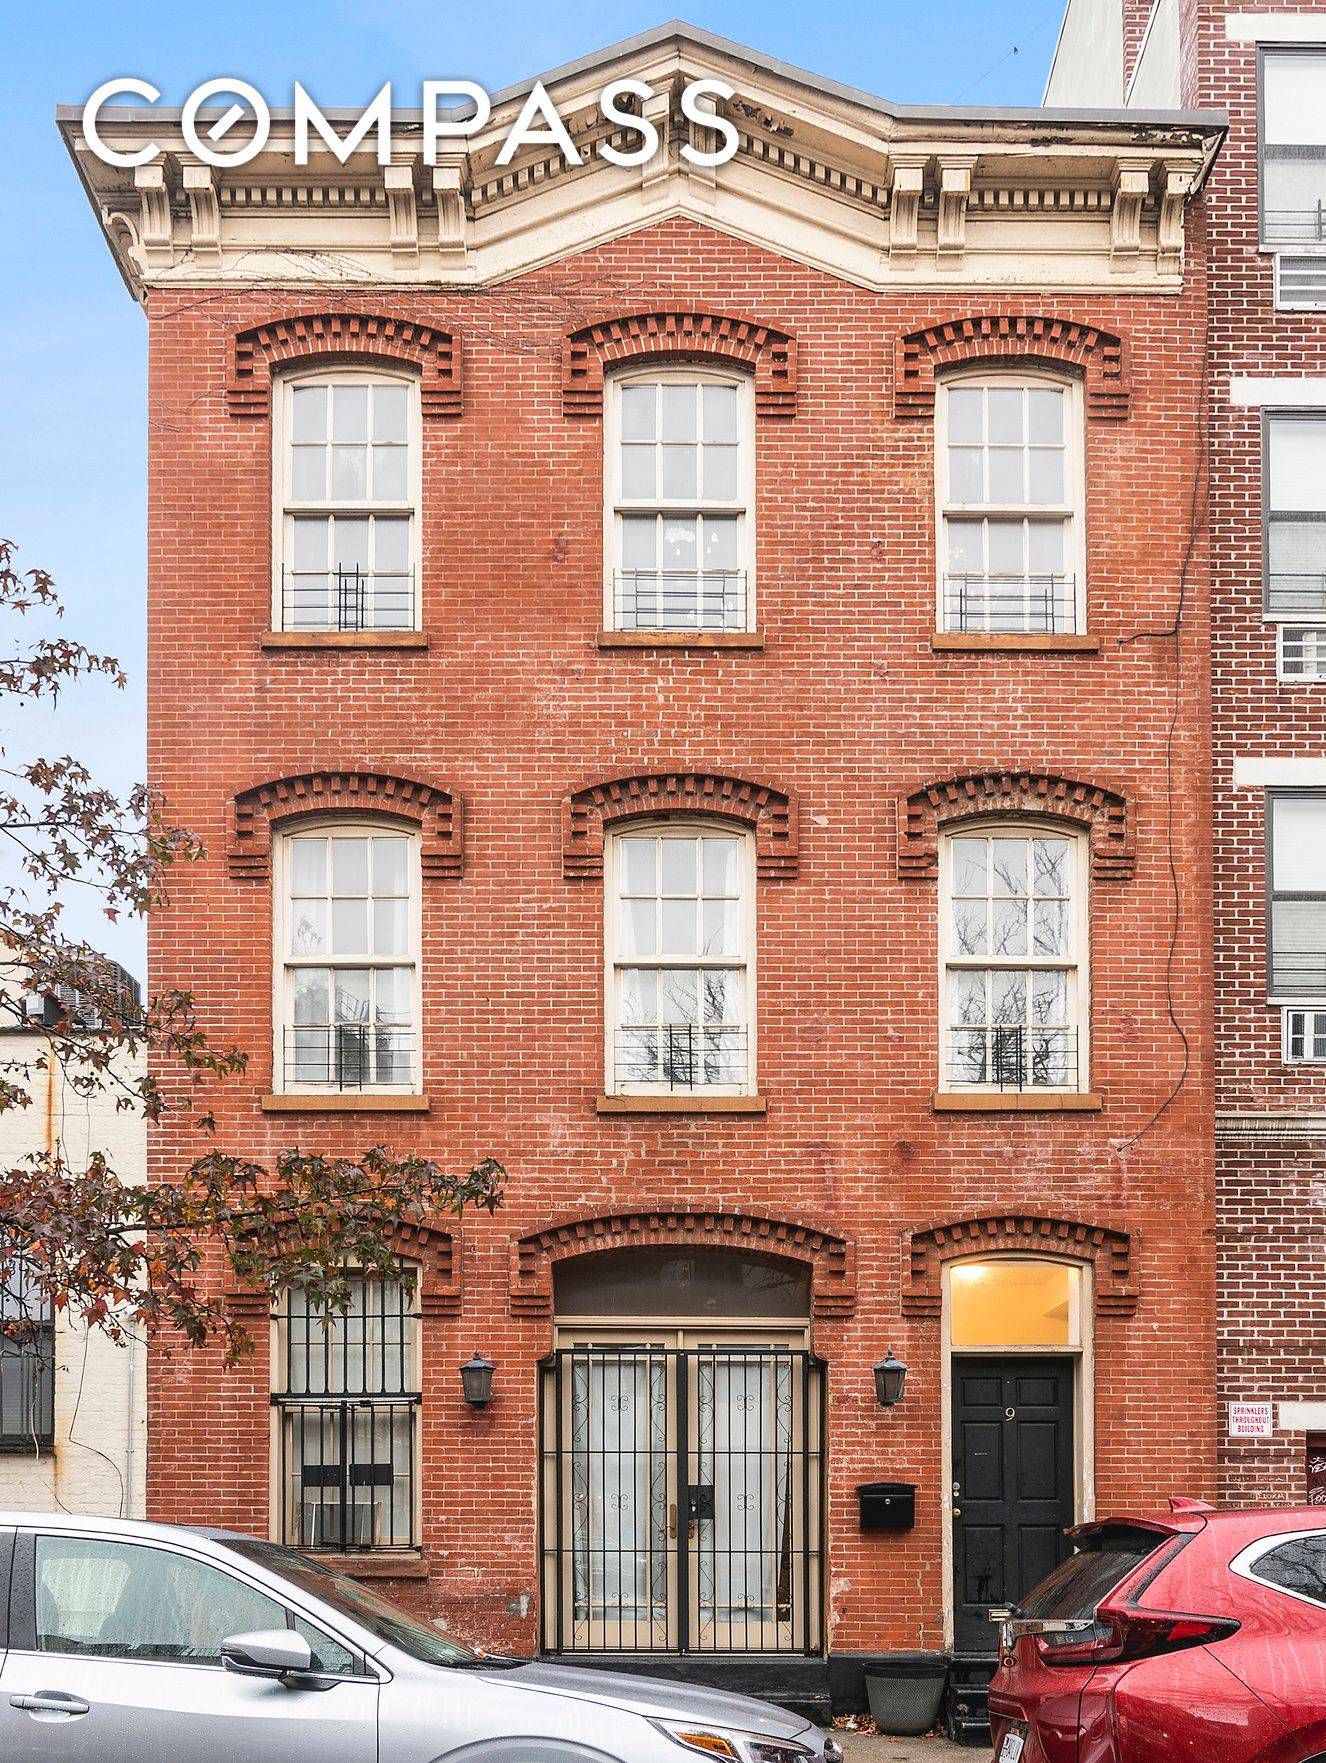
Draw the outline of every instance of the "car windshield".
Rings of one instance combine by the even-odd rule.
[[[227,1549],[292,1583],[304,1592],[345,1615],[380,1638],[423,1662],[444,1666],[470,1666],[486,1662],[474,1649],[447,1637],[419,1618],[357,1581],[291,1549],[255,1539],[229,1536],[220,1540]]]
[[[1051,1572],[1022,1602],[1021,1613],[1026,1618],[1053,1620],[1085,1620],[1093,1618],[1100,1603],[1129,1574],[1168,1539],[1164,1533],[1148,1529],[1114,1526],[1082,1539],[1075,1552]]]

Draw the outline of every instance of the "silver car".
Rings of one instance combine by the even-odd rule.
[[[477,1653],[358,1582],[292,1550],[239,1534],[73,1516],[0,1512],[0,1757],[9,1763],[439,1763],[683,1763],[686,1754],[746,1763],[839,1763],[837,1741],[783,1709],[747,1697],[645,1678]]]

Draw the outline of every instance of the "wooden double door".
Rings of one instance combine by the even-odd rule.
[[[1075,1521],[1076,1360],[1068,1356],[954,1356],[952,1364],[954,1643],[958,1653],[995,1653],[997,1640],[987,1614],[992,1607],[1017,1603],[1070,1552],[1064,1529]]]

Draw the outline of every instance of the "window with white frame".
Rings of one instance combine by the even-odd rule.
[[[754,850],[750,835],[716,822],[640,824],[611,836],[607,906],[607,1086],[610,1093],[701,1091],[735,1094],[750,1092],[754,1068]]]
[[[1326,683],[1326,625],[1308,626],[1293,624],[1279,624],[1278,629],[1278,675],[1285,683]]]
[[[1032,374],[983,373],[942,380],[938,431],[939,617],[942,631],[973,633],[1079,633],[1084,627],[1084,535],[1080,387],[1074,382]]]
[[[1080,835],[1010,823],[979,826],[945,836],[942,857],[942,1087],[947,1089],[1074,1090],[1087,1088],[1087,959],[1085,858]]]
[[[1265,491],[1263,500],[1265,533],[1266,611],[1270,618],[1296,618],[1326,614],[1326,412],[1267,412],[1265,419]]]
[[[418,1079],[418,853],[416,837],[380,825],[316,826],[282,838],[277,872],[281,951],[278,975],[278,1037],[285,1088],[295,1090],[350,1090],[408,1088]]]
[[[274,451],[278,545],[275,615],[280,629],[317,631],[375,631],[415,629],[417,625],[419,454],[418,385],[410,378],[347,369],[283,377],[279,383],[279,427]]]
[[[1326,1064],[1326,1002],[1318,1006],[1284,1009],[1283,1014],[1283,1058],[1289,1064]]]
[[[613,375],[609,384],[606,466],[605,555],[608,560],[605,609],[607,626],[618,630],[741,631],[753,628],[754,502],[753,397],[749,376],[694,368]]]
[[[279,1540],[291,1545],[328,1550],[407,1548],[416,1545],[417,1414],[422,1399],[419,1360],[417,1283],[412,1269],[404,1269],[398,1277],[349,1273],[346,1308],[319,1308],[299,1289],[288,1292],[275,1318],[277,1336],[275,1405],[282,1511]]]
[[[1268,797],[1268,982],[1271,995],[1279,997],[1326,996],[1326,793],[1275,792]]]
[[[1276,49],[1264,51],[1261,62],[1261,190],[1263,242],[1272,246],[1326,246],[1326,52],[1313,49]]]

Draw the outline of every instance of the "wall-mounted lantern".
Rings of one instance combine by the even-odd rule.
[[[459,1367],[464,1398],[467,1404],[476,1409],[485,1409],[492,1400],[495,1362],[482,1356],[476,1349],[470,1360]]]
[[[897,1405],[903,1398],[908,1368],[906,1364],[896,1358],[890,1348],[884,1358],[874,1365],[875,1389],[879,1405],[886,1408]]]

